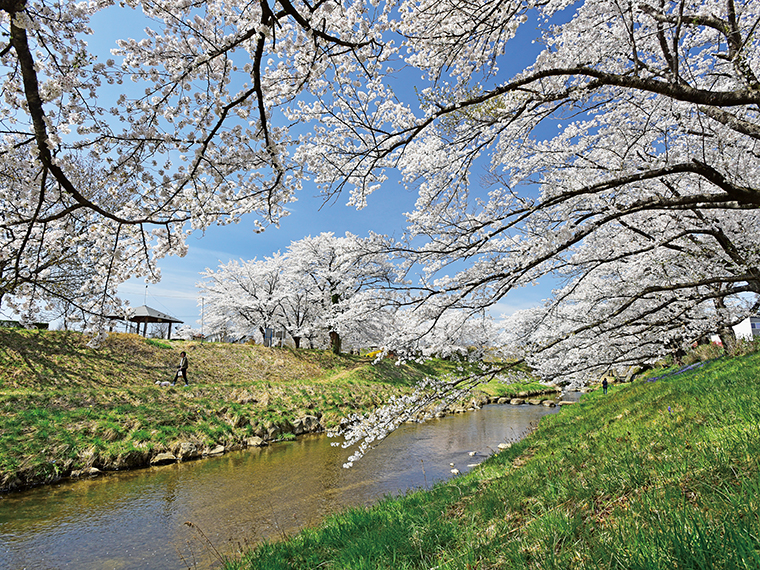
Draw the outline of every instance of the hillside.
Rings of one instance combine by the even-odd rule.
[[[760,353],[734,358],[722,358],[682,370],[668,369],[649,373],[649,377],[584,396],[581,402],[544,419],[531,435],[462,476],[427,491],[413,492],[370,508],[356,508],[329,518],[322,526],[304,531],[289,540],[262,544],[226,566],[227,570],[321,569],[443,569],[494,568],[525,569],[760,569]]]
[[[33,484],[48,483],[72,474],[95,474],[100,470],[126,469],[146,466],[161,453],[171,453],[182,459],[192,459],[216,451],[263,444],[268,440],[294,437],[299,433],[330,428],[351,413],[364,413],[387,401],[393,395],[408,393],[412,385],[426,376],[441,376],[454,370],[454,363],[439,360],[400,366],[389,360],[374,364],[370,358],[314,350],[272,349],[254,345],[152,340],[135,335],[114,333],[96,350],[86,347],[88,338],[73,332],[0,329],[0,490],[12,490]],[[159,387],[154,382],[171,380],[182,350],[188,353],[190,386]]]

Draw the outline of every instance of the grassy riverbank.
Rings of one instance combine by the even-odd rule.
[[[650,379],[613,387],[605,397],[600,391],[584,396],[581,402],[544,419],[535,433],[466,474],[426,492],[415,492],[368,509],[358,508],[333,516],[318,528],[308,529],[286,542],[266,543],[227,565],[227,570],[256,569],[344,569],[587,568],[653,569],[678,568],[725,569],[760,567],[760,353],[740,357],[720,359],[682,373],[661,376],[674,370],[650,373]]]
[[[151,340],[128,334],[112,334],[97,351],[85,346],[88,338],[73,332],[0,329],[0,489],[6,490],[53,481],[79,471],[127,469],[146,466],[160,452],[177,453],[180,446],[200,454],[221,445],[227,450],[249,445],[253,438],[294,437],[296,420],[308,416],[319,419],[320,428],[334,427],[344,415],[369,411],[392,396],[408,393],[414,383],[426,376],[441,377],[454,369],[454,363],[443,361],[397,366],[391,360],[375,364],[369,358],[347,355],[337,356],[328,351],[273,349],[258,346]],[[187,351],[190,362],[190,387],[158,387],[155,380],[170,381],[182,350]],[[493,387],[502,395],[526,388]]]

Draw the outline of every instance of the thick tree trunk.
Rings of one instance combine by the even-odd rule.
[[[341,353],[341,339],[339,334],[335,331],[331,331],[329,332],[331,351],[338,355],[342,354]]]
[[[295,348],[298,349],[300,348],[301,337],[299,336],[292,336]]]
[[[735,347],[736,341],[736,337],[733,328],[730,326],[723,326],[719,328],[717,332],[723,346],[723,349],[727,352],[731,351]],[[714,303],[715,306],[719,311],[727,309],[723,298],[715,298]]]
[[[736,343],[736,335],[731,327],[721,327],[718,331],[718,335],[725,351],[728,352],[732,350]]]

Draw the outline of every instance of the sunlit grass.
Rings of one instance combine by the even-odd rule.
[[[416,492],[369,509],[354,509],[331,518],[321,528],[309,529],[285,542],[266,543],[228,565],[228,569],[262,568],[403,568],[426,569],[509,568],[729,569],[760,568],[760,353],[732,359],[720,359],[679,374],[612,387],[606,396],[599,391],[584,397],[581,402],[543,419],[537,431],[467,474],[426,492]],[[662,377],[663,370],[649,374]]]
[[[444,361],[399,366],[389,359],[376,363],[355,355],[338,356],[329,351],[272,349],[261,346],[155,340],[132,334],[112,334],[97,351],[87,347],[87,337],[71,332],[0,329],[0,489],[32,482],[50,482],[66,472],[95,466],[104,469],[123,468],[125,454],[174,450],[181,441],[195,444],[198,448],[242,446],[253,435],[264,435],[272,425],[284,425],[306,415],[317,415],[324,428],[336,427],[342,417],[355,413],[368,413],[391,397],[409,392],[413,384],[429,375],[440,375],[456,369],[456,364]],[[182,349],[188,353],[190,364],[190,386],[159,387],[154,382],[171,380]]]

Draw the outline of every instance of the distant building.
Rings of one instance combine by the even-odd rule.
[[[735,326],[733,328],[737,338],[742,338],[747,340],[751,340],[760,335],[760,316],[751,316],[746,319]]]
[[[22,325],[20,321],[12,320],[0,320],[0,327],[5,328],[28,328],[40,330],[49,330],[49,323],[33,323],[25,325]]]

